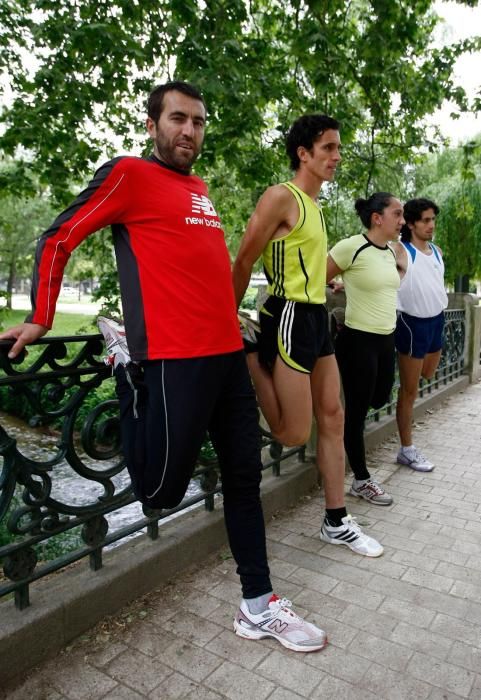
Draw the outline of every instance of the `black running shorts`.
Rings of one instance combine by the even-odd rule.
[[[324,305],[295,302],[270,295],[259,312],[261,331],[259,341],[259,361],[271,370],[278,354],[289,367],[303,373],[311,373],[318,358],[333,354],[334,350],[329,331],[328,314]]]

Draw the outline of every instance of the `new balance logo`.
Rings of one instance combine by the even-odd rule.
[[[204,195],[198,195],[191,192],[192,204],[192,214],[200,214],[204,216],[193,216],[185,217],[185,223],[189,225],[202,225],[218,229],[221,229],[222,225],[217,216],[217,214],[210,200]]]
[[[216,217],[217,214],[210,200],[204,195],[199,196],[191,192],[192,202],[192,213],[201,213],[207,216]]]
[[[269,629],[279,634],[283,632],[288,626],[288,622],[284,622],[279,619],[274,619],[270,624],[266,625],[265,629],[266,628]]]

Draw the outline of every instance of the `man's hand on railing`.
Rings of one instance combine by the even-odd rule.
[[[13,345],[8,354],[9,359],[13,359],[18,356],[25,346],[32,343],[40,338],[47,333],[48,328],[38,324],[26,322],[8,329],[0,333],[0,340],[16,339],[16,341]]]

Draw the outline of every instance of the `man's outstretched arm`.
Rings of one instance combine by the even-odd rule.
[[[124,164],[127,159],[117,158],[103,165],[96,173],[93,179],[68,208],[58,216],[51,226],[40,238],[37,245],[31,295],[32,311],[27,317],[27,321],[0,333],[0,340],[14,339],[16,341],[9,352],[8,357],[13,360],[24,348],[46,334],[53,322],[57,297],[60,289],[64,268],[72,250],[88,235],[119,219],[122,213],[126,197]]]

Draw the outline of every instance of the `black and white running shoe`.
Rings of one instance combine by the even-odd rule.
[[[344,545],[350,548],[354,552],[367,557],[376,557],[381,556],[384,551],[382,545],[374,539],[363,533],[360,527],[354,518],[349,514],[342,519],[342,526],[331,526],[325,518],[321,528],[320,539],[325,542],[336,545]]]

